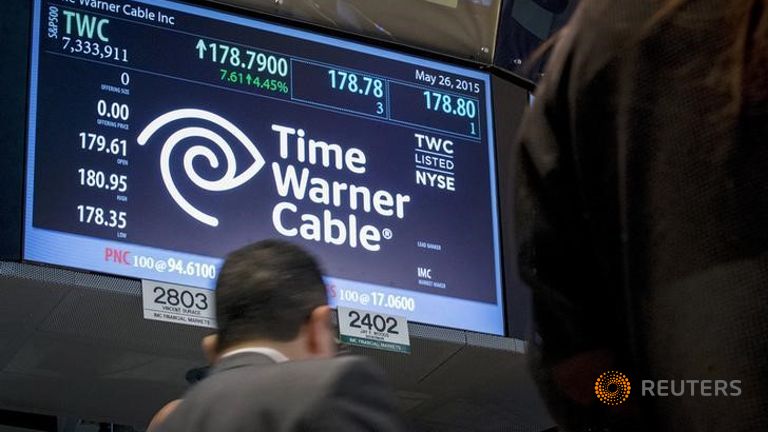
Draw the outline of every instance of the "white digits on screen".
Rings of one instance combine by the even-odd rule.
[[[185,127],[173,133],[165,142],[161,151],[160,164],[162,178],[169,193],[176,203],[188,214],[201,222],[214,227],[218,226],[219,220],[215,217],[205,213],[192,205],[179,191],[171,175],[170,164],[171,153],[178,143],[190,137],[207,139],[219,147],[226,159],[225,172],[221,178],[213,181],[202,178],[195,170],[193,162],[196,157],[204,157],[212,168],[218,168],[220,163],[219,158],[211,149],[201,145],[194,145],[185,151],[183,160],[185,173],[194,184],[205,190],[217,192],[235,189],[251,179],[266,163],[254,144],[242,131],[229,121],[216,114],[201,109],[178,109],[160,116],[147,125],[137,138],[139,145],[145,145],[155,132],[167,124],[177,120],[199,119],[212,122],[229,132],[242,144],[254,159],[253,164],[237,176],[237,162],[231,145],[215,131],[201,127]]]

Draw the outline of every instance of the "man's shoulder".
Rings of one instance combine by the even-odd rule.
[[[386,382],[383,371],[373,362],[361,357],[350,356],[338,358],[323,364],[324,370],[329,372],[324,395],[316,400],[301,414],[300,430],[313,431],[363,431],[373,430],[381,432],[397,432],[405,430],[394,392]]]
[[[322,371],[333,375],[327,377],[332,378],[337,377],[333,374],[364,373],[378,374],[382,371],[373,361],[361,356],[349,355],[351,356],[343,356],[326,359],[317,359],[301,361],[295,361],[278,364],[286,371],[302,373]]]
[[[328,359],[317,359],[268,364],[250,367],[239,367],[216,372],[191,389],[187,397],[194,399],[241,397],[255,393],[260,394],[270,394],[280,397],[288,397],[296,402],[313,403],[315,399],[333,393],[335,389],[345,390],[344,383],[368,379],[377,384],[384,381],[383,371],[370,360],[359,356],[345,356]],[[265,403],[275,399],[265,399]]]
[[[276,383],[297,382],[296,391],[317,391],[320,397],[375,388],[379,390],[386,388],[384,372],[379,366],[369,359],[359,356],[344,356],[328,359],[322,359],[286,362],[264,371],[270,381],[274,379]]]
[[[195,385],[184,397],[178,409],[170,416],[166,431],[221,431],[236,430],[238,425],[259,425],[264,430],[293,430],[296,425],[321,421],[327,416],[343,417],[336,407],[339,401],[354,401],[364,407],[375,405],[365,410],[370,413],[382,408],[395,412],[394,397],[387,387],[381,369],[369,360],[355,355],[329,359],[298,361],[243,366],[215,371],[212,375]],[[327,413],[326,409],[332,409],[335,413]],[[262,423],[269,418],[270,424]]]

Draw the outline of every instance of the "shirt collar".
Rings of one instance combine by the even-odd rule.
[[[247,348],[242,348],[227,352],[220,357],[220,359],[226,358],[243,353],[257,353],[266,356],[272,360],[277,363],[281,363],[289,361],[289,358],[279,351],[275,349],[267,347],[249,347]]]

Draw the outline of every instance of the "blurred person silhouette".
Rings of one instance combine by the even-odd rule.
[[[565,431],[768,431],[768,238],[768,3],[764,0],[588,0],[581,3],[572,20],[560,34],[524,126],[517,158],[516,223],[520,272],[534,293],[535,333],[530,344],[534,375],[554,417]],[[603,405],[595,396],[596,377],[610,369],[626,374],[632,386],[627,401],[615,406]],[[651,397],[641,380],[669,380],[666,386],[677,385],[677,396]],[[716,394],[699,380],[740,380],[740,391]]]
[[[336,431],[403,431],[395,398],[385,383],[383,372],[367,359],[355,356],[336,357],[335,334],[320,268],[313,257],[297,246],[277,240],[268,240],[249,245],[229,254],[220,270],[215,293],[218,330],[215,338],[204,342],[214,361],[208,376],[192,387],[186,394],[155,422],[152,430],[157,432]]]

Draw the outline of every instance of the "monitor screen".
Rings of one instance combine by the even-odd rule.
[[[579,0],[503,0],[501,12],[494,64],[531,80],[538,81],[542,75],[548,52],[537,52],[541,45],[552,38],[568,21],[579,4]]]
[[[401,315],[417,322],[503,335],[502,281],[490,77],[484,72],[184,3],[161,1],[36,0],[31,48],[24,251],[25,260],[214,290],[218,268],[228,252],[260,239],[278,238],[297,243],[315,254],[323,264],[331,304]]]

